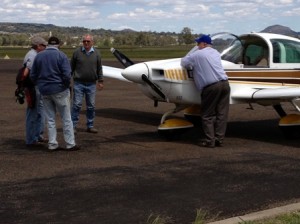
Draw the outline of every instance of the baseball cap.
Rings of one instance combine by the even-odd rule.
[[[56,37],[53,36],[49,38],[48,43],[50,45],[59,45],[60,43],[59,39]]]
[[[31,41],[32,45],[47,45],[47,44],[46,40],[39,36],[36,36],[32,37]]]
[[[195,39],[196,42],[199,43],[203,42],[208,44],[212,45],[212,41],[209,35],[204,35],[206,34],[202,35]]]

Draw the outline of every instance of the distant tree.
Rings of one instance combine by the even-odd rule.
[[[174,32],[136,32],[129,29],[126,30],[116,31],[101,29],[88,29],[81,27],[61,27],[50,24],[12,23],[0,23],[0,29],[2,32],[0,35],[1,39],[0,46],[26,46],[30,45],[30,35],[38,35],[43,37],[47,40],[50,35],[58,37],[64,45],[68,47],[79,46],[81,42],[80,40],[83,35],[89,33],[94,36],[95,44],[99,47],[103,46],[108,47],[112,45],[117,46],[165,46],[178,44],[181,39],[181,44],[187,43],[187,35],[182,35]],[[190,33],[184,30],[184,34]]]
[[[155,37],[154,44],[152,45],[157,46],[164,46],[175,45],[177,44],[177,40],[173,36],[165,35],[156,35]]]
[[[8,36],[4,35],[2,37],[2,46],[7,46],[11,43],[10,42],[8,39],[10,38]]]
[[[123,36],[125,45],[131,46],[135,46],[136,38],[136,34],[134,33],[127,33],[122,34]]]
[[[112,45],[111,44],[109,38],[105,38],[102,44],[104,47],[108,47]]]
[[[184,27],[179,36],[179,43],[182,44],[190,44],[194,43],[194,35],[192,34],[192,30],[188,27]]]
[[[114,37],[113,44],[116,45],[123,45],[124,44],[123,39],[121,35],[117,35]]]
[[[140,32],[137,36],[136,38],[135,45],[140,46],[149,46],[150,44],[149,38],[149,34],[147,34],[144,32]]]

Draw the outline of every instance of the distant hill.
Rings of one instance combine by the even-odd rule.
[[[279,25],[272,25],[274,26],[270,26],[261,31],[261,32],[272,33],[281,34],[294,37],[299,38],[300,34],[300,33],[292,30],[288,27]]]
[[[123,33],[132,33],[137,32],[129,29],[125,29],[120,31],[116,31],[101,29],[89,29],[82,27],[62,27],[51,24],[26,23],[16,23],[0,22],[0,33],[24,33],[31,34],[50,32],[63,33],[67,33],[74,36],[81,35],[88,32],[91,32],[96,35],[112,35]],[[282,34],[294,37],[300,37],[300,32],[292,31],[289,27],[278,25],[273,25],[268,27],[261,31],[262,32]],[[173,35],[177,33],[173,32],[164,32],[164,34],[168,34]]]
[[[56,33],[66,33],[71,36],[73,36],[82,35],[86,33],[91,32],[95,35],[112,35],[122,33],[132,33],[137,32],[129,29],[125,29],[120,31],[116,31],[101,29],[90,29],[82,27],[64,27],[58,26],[51,24],[26,23],[16,23],[0,22],[0,33],[28,33],[28,34],[32,33],[32,34],[49,32]],[[171,34],[175,34],[173,33],[168,33]]]

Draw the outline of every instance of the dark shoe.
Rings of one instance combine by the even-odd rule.
[[[220,147],[224,146],[223,145],[223,141],[221,140],[216,140],[215,142],[215,146]]]
[[[93,128],[89,128],[88,127],[87,132],[92,133],[98,133],[98,130],[92,127]]]
[[[69,151],[76,151],[81,149],[80,146],[76,145],[70,148],[67,148],[64,150]]]
[[[202,144],[200,145],[203,147],[212,148],[216,147],[214,146],[216,145],[211,142],[204,141],[200,143]]]
[[[52,149],[48,148],[48,151],[51,152],[64,150],[64,148],[60,147],[56,147],[58,148]]]

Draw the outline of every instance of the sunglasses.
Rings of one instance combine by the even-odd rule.
[[[92,41],[88,40],[84,40],[81,42],[86,43],[90,43]]]

